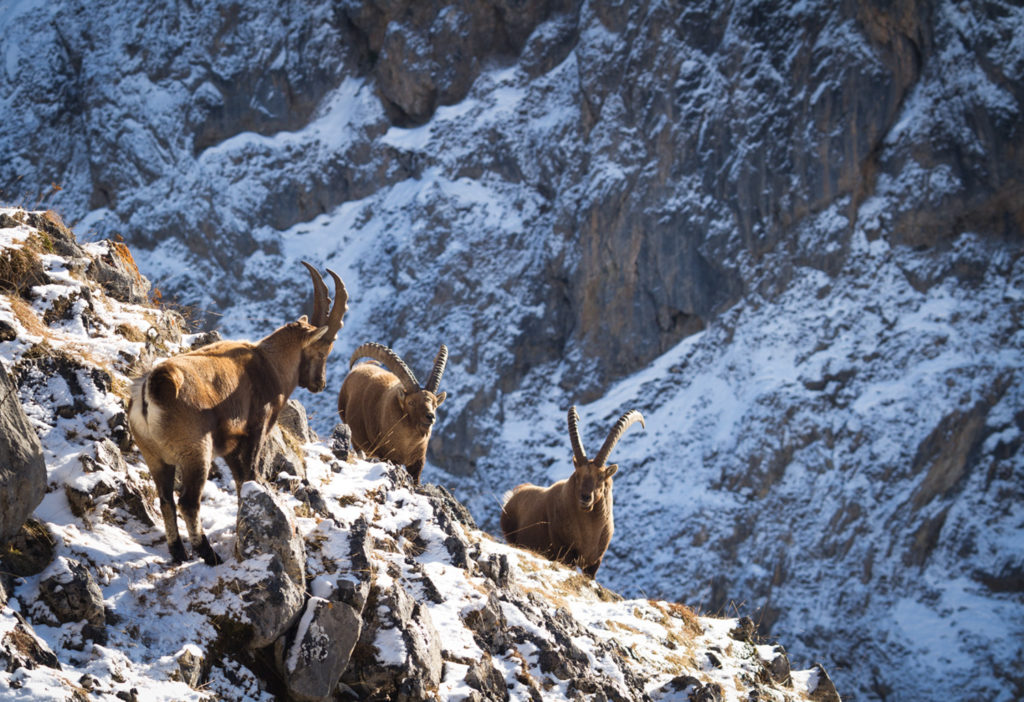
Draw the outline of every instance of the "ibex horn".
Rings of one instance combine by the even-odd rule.
[[[348,298],[348,294],[344,284],[340,277],[332,270],[328,268],[327,271],[333,278],[335,287],[335,298],[334,303],[326,323],[328,327],[327,335],[332,338],[343,325],[343,318],[348,308],[347,302]]]
[[[640,412],[636,410],[630,410],[622,415],[609,434],[594,460],[597,465],[604,465],[615,446],[618,442],[625,431],[633,424],[638,422],[645,428],[644,418]]]
[[[356,360],[362,357],[367,357],[378,361],[399,378],[406,392],[416,392],[420,390],[419,383],[411,370],[397,354],[390,348],[378,343],[369,342],[359,346],[353,353],[350,359],[350,367],[354,365]]]
[[[576,406],[572,406],[568,412],[568,426],[569,436],[572,447],[575,464],[581,464],[586,462],[587,457],[581,441],[579,430],[579,417]]]
[[[438,353],[435,358],[431,374],[424,389],[432,393],[436,393],[439,387],[442,375],[443,375],[448,357],[448,350],[446,345],[442,344]]]
[[[310,273],[313,282],[314,290],[314,306],[310,321],[315,326],[320,327],[327,324],[327,311],[329,303],[329,294],[326,286],[319,272],[309,263],[302,261],[302,265],[306,267]]]

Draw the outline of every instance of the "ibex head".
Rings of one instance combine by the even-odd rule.
[[[605,465],[609,455],[624,433],[633,424],[638,422],[645,427],[643,416],[638,410],[631,410],[623,414],[614,426],[594,459],[588,459],[582,445],[579,430],[579,417],[576,407],[572,406],[568,413],[568,429],[573,452],[573,461],[578,489],[578,502],[581,510],[590,511],[603,499],[607,497],[611,489],[612,479],[618,468],[617,464]]]
[[[392,349],[377,343],[367,343],[358,347],[352,355],[350,365],[360,357],[369,357],[381,363],[398,378],[401,384],[399,402],[405,415],[425,432],[430,431],[436,419],[436,410],[446,399],[446,392],[437,393],[448,357],[448,348],[442,344],[433,364],[432,371],[426,384],[421,387],[412,371]]]
[[[317,270],[307,262],[301,262],[310,272],[314,288],[314,307],[311,319],[304,316],[300,317],[297,323],[310,327],[310,333],[304,342],[299,369],[299,385],[312,392],[321,392],[326,386],[326,362],[338,332],[343,325],[342,319],[347,309],[347,291],[341,279],[334,271],[327,269],[334,281],[335,289],[335,299],[332,307],[325,283]]]

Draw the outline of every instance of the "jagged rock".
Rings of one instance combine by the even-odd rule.
[[[86,472],[93,472],[101,470],[109,470],[122,474],[126,473],[126,464],[120,448],[109,439],[105,438],[94,443],[93,456],[82,455],[80,459]]]
[[[117,492],[108,502],[109,507],[122,509],[122,510],[145,526],[153,527],[163,523],[162,517],[156,510],[154,506],[157,500],[156,488],[151,480],[137,480],[130,475],[118,482]]]
[[[291,698],[303,702],[316,702],[329,699],[349,663],[350,657],[361,633],[361,623],[360,613],[350,606],[340,602],[333,602],[317,597],[311,597],[290,644],[286,646],[283,637],[275,644],[276,662]]]
[[[93,257],[87,272],[91,278],[101,284],[108,295],[123,302],[139,304],[147,301],[151,283],[141,275],[127,246],[120,242],[107,240],[103,242],[107,250],[101,255]]]
[[[82,476],[73,483],[65,483],[65,492],[72,514],[77,517],[84,518],[101,504],[107,501],[103,499],[116,491],[117,487],[114,480],[101,474],[94,473]]]
[[[16,535],[9,540],[2,550],[2,566],[4,571],[19,577],[28,577],[42,572],[53,560],[55,552],[55,540],[44,523],[34,518],[28,518]]]
[[[350,428],[345,423],[338,423],[333,428],[330,439],[330,444],[331,450],[335,457],[342,461],[348,461],[352,452],[352,441]]]
[[[277,422],[266,435],[260,464],[257,468],[257,473],[265,482],[274,482],[281,473],[297,476],[300,480],[306,477],[304,460],[297,449],[294,438]]]
[[[260,554],[243,563],[245,570],[240,577],[224,577],[220,583],[220,591],[224,597],[227,593],[237,594],[237,598],[232,598],[210,615],[223,638],[223,645],[227,650],[248,649],[258,649],[271,645],[291,627],[301,613],[305,598],[304,590],[287,574],[278,555],[274,554]]]
[[[6,607],[14,588],[14,576],[1,568],[0,569],[0,609]]]
[[[507,588],[512,584],[513,580],[508,558],[505,554],[492,554],[482,560],[477,560],[476,562],[480,572],[490,579],[498,588]]]
[[[63,623],[84,621],[96,627],[105,627],[106,618],[102,593],[88,569],[80,562],[61,556],[42,574],[39,585],[40,597],[58,621]]]
[[[470,665],[465,677],[466,684],[482,694],[481,699],[491,701],[498,700],[506,702],[510,699],[505,680],[504,675],[493,666],[490,654]]]
[[[17,387],[4,368],[0,368],[0,545],[16,534],[24,522],[41,501],[46,489],[46,468],[39,439],[29,422],[20,404]]]
[[[196,350],[222,340],[222,336],[219,331],[215,330],[204,332],[195,335],[189,347],[190,350]]]
[[[336,597],[338,601],[348,604],[361,614],[368,598],[370,587],[370,583],[367,573],[363,577],[357,577],[339,576],[336,585]]]
[[[813,702],[841,702],[841,699],[831,678],[820,663],[816,663],[811,669],[811,675],[808,684],[809,693],[808,698]]]
[[[73,270],[75,262],[81,262],[82,267],[90,257],[78,243],[76,238],[57,213],[52,210],[40,211],[28,211],[24,213],[24,219],[27,224],[45,233],[54,252],[67,259]]]
[[[324,498],[324,494],[303,480],[292,492],[298,500],[302,502],[310,514],[318,515],[326,519],[331,519],[331,513],[327,506],[327,502]]]
[[[38,637],[32,628],[19,612],[12,612],[17,622],[0,640],[0,659],[4,664],[3,669],[8,673],[12,673],[19,668],[34,669],[39,666],[43,666],[60,670],[61,666],[55,654],[45,641]]]
[[[182,648],[175,657],[178,667],[178,678],[193,688],[197,688],[202,681],[208,662],[206,656],[202,650],[195,645],[189,644]]]
[[[305,548],[301,537],[297,532],[289,510],[282,508],[269,490],[254,481],[247,481],[240,490],[237,524],[236,555],[240,561],[265,554],[272,554],[278,558],[286,574],[300,589],[305,589]]]
[[[739,641],[751,641],[756,631],[756,626],[751,618],[744,616],[739,619],[736,627],[729,632],[730,637]]]
[[[298,400],[292,398],[286,401],[279,414],[277,424],[292,435],[300,444],[306,444],[316,439],[309,426],[306,410]]]
[[[134,444],[130,429],[126,412],[119,412],[108,420],[108,426],[110,429],[110,439],[113,445],[123,453],[131,450]],[[123,456],[121,460],[123,464]]]
[[[478,643],[482,649],[496,655],[508,648],[508,627],[497,591],[492,590],[488,595],[487,601],[484,607],[464,613],[462,616],[466,626],[472,630]]]
[[[772,656],[765,662],[771,678],[779,684],[788,686],[792,684],[791,673],[791,668],[788,656],[783,646],[779,645],[772,646]]]
[[[364,610],[363,631],[353,653],[354,666],[350,666],[341,680],[363,696],[390,696],[394,699],[418,700],[426,698],[426,690],[436,688],[441,679],[443,664],[440,638],[426,608],[412,599],[401,585],[394,582],[383,588],[374,588],[370,598],[376,605]],[[382,637],[388,641],[387,650],[397,651],[400,659],[380,660],[375,642]],[[399,646],[389,645],[396,641],[400,642]]]

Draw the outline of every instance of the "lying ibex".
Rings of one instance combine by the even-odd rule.
[[[446,392],[437,393],[449,353],[444,344],[435,358],[433,368],[426,385],[421,387],[411,370],[393,350],[378,343],[366,343],[355,349],[350,360],[351,370],[341,386],[338,401],[338,410],[342,421],[350,427],[353,445],[365,454],[406,466],[415,483],[419,483],[432,427],[436,418],[436,410],[446,398]],[[384,365],[368,362],[352,367],[358,358],[368,357]]]
[[[614,464],[606,466],[605,462],[626,429],[636,422],[645,427],[641,412],[631,410],[622,415],[611,431],[594,459],[588,460],[580,439],[578,414],[575,405],[568,412],[568,429],[573,452],[574,473],[570,477],[545,488],[530,484],[521,484],[505,495],[500,522],[506,540],[511,544],[527,548],[572,567],[580,567],[585,574],[594,578],[614,532],[612,478],[619,467]]]
[[[296,321],[286,324],[258,342],[221,341],[164,361],[134,382],[129,403],[129,421],[134,438],[156,484],[170,555],[176,564],[188,557],[178,531],[174,496],[175,466],[180,469],[181,483],[180,506],[194,551],[210,566],[222,562],[209,543],[199,521],[200,499],[214,456],[222,456],[230,468],[238,491],[244,482],[255,478],[266,436],[296,385],[318,393],[325,388],[326,361],[347,308],[348,293],[338,274],[328,270],[335,283],[335,300],[332,308],[327,288],[320,274],[305,261],[314,285],[314,308],[311,320],[304,315]]]

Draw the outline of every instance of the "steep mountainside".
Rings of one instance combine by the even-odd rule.
[[[790,643],[795,655],[824,652],[840,687],[866,699],[1016,698],[1021,695],[1024,546],[1021,512],[1021,364],[1024,11],[1008,2],[713,3],[528,1],[464,3],[378,2],[136,5],[22,0],[0,9],[5,44],[0,76],[0,184],[7,200],[53,204],[85,235],[123,235],[157,286],[230,335],[259,336],[306,306],[303,258],[338,270],[353,295],[329,382],[338,388],[350,350],[368,339],[393,345],[421,375],[442,341],[452,349],[444,406],[425,477],[452,485],[480,522],[494,530],[500,494],[518,482],[563,478],[569,469],[564,410],[577,402],[593,441],[624,408],[638,407],[652,420],[618,447],[617,532],[599,579],[632,595],[656,594],[713,610],[740,608]],[[324,433],[333,425],[333,397],[326,393],[310,401],[314,425]]]
[[[783,647],[754,643],[750,621],[700,617],[684,606],[642,598],[626,600],[581,574],[496,541],[476,527],[466,510],[440,486],[414,486],[403,467],[342,457],[346,450],[310,437],[301,405],[292,405],[272,450],[272,484],[244,483],[239,500],[226,470],[218,470],[206,487],[201,513],[208,536],[225,562],[213,568],[198,560],[171,566],[147,471],[124,429],[127,374],[201,340],[181,333],[178,315],[131,298],[147,288],[124,245],[104,241],[80,247],[54,214],[0,209],[0,371],[17,379],[16,393],[42,443],[47,466],[47,492],[28,527],[0,548],[0,698],[31,700],[335,700],[699,700],[839,701],[824,669],[792,670]]]

